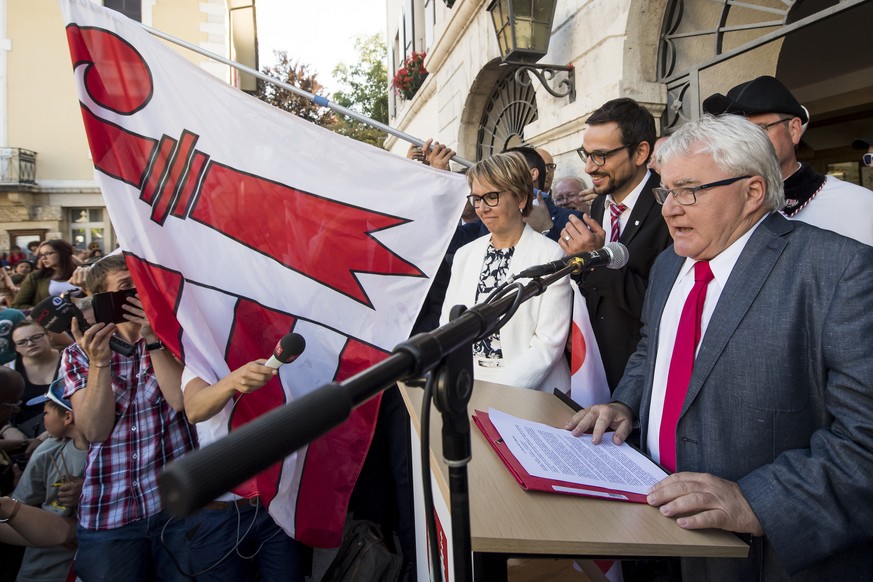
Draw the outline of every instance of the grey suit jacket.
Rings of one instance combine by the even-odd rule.
[[[677,470],[704,472],[737,482],[765,530],[765,539],[755,539],[748,560],[684,560],[684,580],[780,580],[796,573],[809,580],[866,579],[873,577],[873,380],[873,247],[775,214],[768,217],[752,235],[723,290],[701,343],[677,431]],[[640,420],[644,448],[661,314],[683,260],[669,248],[655,261],[643,310],[643,336],[613,397],[631,407]]]

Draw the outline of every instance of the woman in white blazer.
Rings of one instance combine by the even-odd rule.
[[[468,198],[490,233],[460,248],[455,255],[451,278],[443,305],[441,323],[447,323],[450,309],[457,304],[471,306],[484,300],[495,287],[524,268],[562,258],[564,254],[559,245],[532,229],[522,220],[531,212],[533,192],[530,173],[523,157],[516,152],[495,155],[479,162],[468,171],[467,176],[472,192]],[[523,303],[509,321],[497,333],[474,346],[474,377],[481,380],[550,392],[556,387],[565,392],[569,390],[569,369],[564,352],[572,311],[572,297],[568,277],[548,287],[546,292]]]

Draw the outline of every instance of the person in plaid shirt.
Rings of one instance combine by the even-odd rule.
[[[188,580],[181,570],[190,571],[183,520],[174,520],[161,508],[156,478],[166,464],[196,447],[196,436],[183,411],[183,400],[180,386],[182,366],[158,341],[138,298],[131,296],[125,306],[127,322],[115,324],[95,324],[83,333],[74,320],[72,330],[77,343],[65,349],[62,361],[66,397],[70,399],[79,425],[90,443],[80,504],[76,574],[87,582],[102,581]],[[115,254],[94,264],[87,276],[87,286],[92,293],[133,289],[133,282],[123,257]],[[110,350],[109,341],[113,333],[134,344],[137,351],[130,357],[125,357]]]

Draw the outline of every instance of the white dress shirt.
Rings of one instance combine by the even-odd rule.
[[[620,216],[619,221],[619,233],[624,232],[626,226],[630,218],[634,206],[639,198],[644,186],[648,181],[651,175],[651,171],[647,171],[643,178],[622,202],[627,208]],[[605,199],[604,212],[599,221],[606,232],[606,241],[610,241],[612,233],[611,214],[610,207],[615,201],[612,194],[608,194]]]

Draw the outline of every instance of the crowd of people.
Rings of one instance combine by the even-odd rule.
[[[591,430],[596,443],[611,429],[617,442],[631,440],[673,473],[651,490],[647,501],[683,529],[718,528],[746,535],[751,547],[748,559],[691,559],[626,563],[625,579],[721,580],[870,579],[873,494],[873,359],[865,339],[873,332],[873,192],[819,173],[795,156],[810,114],[776,78],[761,77],[704,100],[705,116],[659,139],[651,112],[629,98],[609,100],[590,115],[578,149],[588,179],[561,173],[548,151],[522,145],[484,159],[465,171],[471,194],[413,332],[428,331],[449,320],[453,306],[478,304],[522,269],[620,241],[631,257],[620,269],[597,269],[575,276],[586,305],[612,397],[575,414],[565,427],[578,435]],[[277,373],[261,359],[246,363],[212,385],[200,378],[162,346],[137,295],[123,255],[81,257],[63,240],[47,240],[7,254],[0,286],[6,305],[0,305],[0,505],[3,580],[66,580],[72,571],[82,580],[304,580],[308,551],[275,523],[257,495],[226,493],[186,520],[175,519],[162,508],[155,481],[165,464],[228,434],[227,416],[239,395],[262,389]],[[574,294],[566,278],[519,307],[505,326],[474,345],[474,378],[547,392],[569,389],[568,341]],[[399,535],[407,580],[415,576],[408,452],[408,424],[398,398],[388,392],[361,483],[376,482],[378,504],[362,484],[351,507]],[[91,326],[83,330],[75,319],[68,333],[50,333],[28,318],[28,310],[46,298],[127,292],[121,320],[97,323],[86,299],[76,299]],[[407,157],[447,171],[454,151],[429,139],[422,148],[412,147]],[[873,166],[873,137],[856,140],[865,164]],[[131,356],[110,349],[113,335],[132,345]]]

